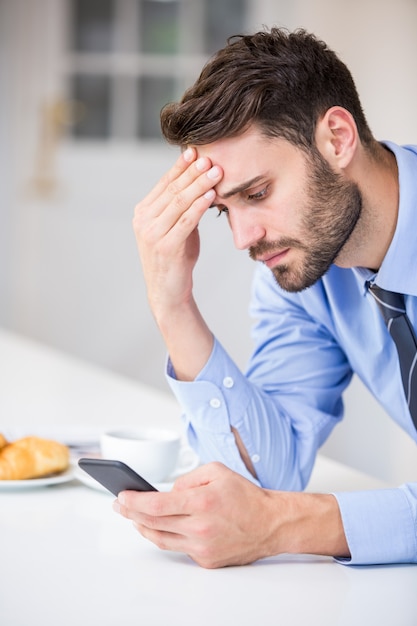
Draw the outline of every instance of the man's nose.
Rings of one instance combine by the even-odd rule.
[[[243,211],[236,211],[236,212],[229,208],[229,222],[232,232],[235,247],[240,250],[244,250],[249,248],[265,237],[265,230],[254,218],[254,216],[249,215],[250,211],[248,210],[246,215],[243,215]]]

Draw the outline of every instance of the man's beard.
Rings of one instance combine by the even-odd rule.
[[[310,287],[320,279],[334,262],[349,239],[361,215],[362,209],[362,195],[356,184],[343,178],[332,170],[327,162],[318,152],[314,151],[311,155],[313,159],[311,164],[307,182],[310,188],[305,212],[302,221],[302,231],[305,235],[304,243],[297,239],[286,237],[270,242],[263,239],[249,249],[249,256],[255,260],[261,255],[289,248],[299,250],[304,254],[301,262],[293,265],[280,264],[272,268],[275,279],[282,288],[290,292],[298,292]]]

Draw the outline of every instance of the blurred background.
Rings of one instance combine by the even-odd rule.
[[[193,82],[209,54],[225,44],[228,35],[259,30],[264,26],[304,27],[320,36],[341,56],[353,73],[368,120],[377,138],[417,144],[417,37],[417,0],[0,0],[0,326],[24,335],[125,376],[167,391],[164,375],[165,350],[149,311],[131,224],[133,208],[177,157],[177,150],[163,143],[159,129],[159,109],[169,100],[176,99]],[[245,253],[234,250],[227,223],[210,212],[201,223],[202,253],[196,272],[196,297],[209,325],[242,368],[250,352],[248,301],[253,265]],[[325,453],[385,480],[417,479],[416,446],[394,425],[355,379],[346,396],[347,417],[323,449]]]

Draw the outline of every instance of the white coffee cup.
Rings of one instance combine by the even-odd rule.
[[[181,436],[177,431],[160,428],[139,428],[134,428],[115,430],[102,433],[100,440],[101,453],[103,458],[122,461],[150,482],[163,482],[169,479],[175,472],[180,461]],[[197,465],[195,454],[192,463],[188,462],[188,467],[183,467],[181,473],[192,469]]]

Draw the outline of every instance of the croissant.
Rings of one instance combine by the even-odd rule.
[[[26,437],[8,444],[2,435],[0,436],[0,480],[23,480],[33,478],[38,478],[46,475],[63,471],[69,466],[69,449],[64,445],[58,442],[33,436]]]

